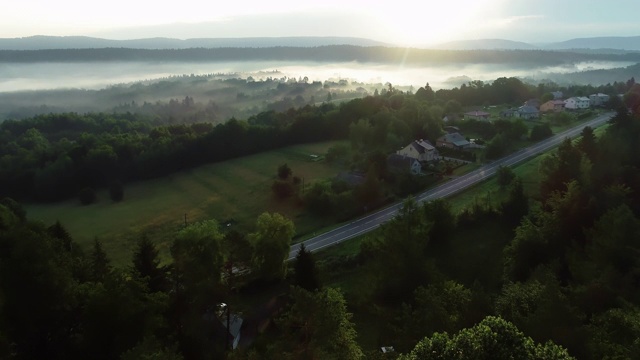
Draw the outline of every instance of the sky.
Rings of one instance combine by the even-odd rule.
[[[92,36],[113,39],[134,39],[152,37],[188,38],[310,36],[340,36],[361,37],[401,45],[427,45],[459,40],[496,38],[534,43],[556,42],[581,37],[612,36],[640,36],[640,23],[638,19],[638,0],[612,0],[606,1],[564,0],[405,0],[379,1],[375,0],[269,1],[261,0],[211,1],[184,0],[168,3],[155,0],[113,0],[97,2],[70,0],[22,0],[18,1],[4,1],[0,6],[0,38],[26,37],[36,35],[71,36]]]

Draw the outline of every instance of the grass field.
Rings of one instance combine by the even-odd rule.
[[[99,202],[89,206],[81,206],[76,199],[52,204],[29,204],[25,206],[31,219],[40,220],[49,225],[58,220],[65,226],[77,242],[85,248],[98,236],[115,265],[127,265],[131,256],[131,251],[141,232],[147,232],[158,246],[164,259],[168,259],[168,250],[173,234],[184,225],[185,213],[188,223],[206,219],[217,219],[223,226],[228,223],[241,230],[251,229],[258,215],[264,211],[279,212],[291,218],[295,222],[297,234],[302,234],[329,225],[304,214],[303,209],[296,204],[294,200],[278,201],[272,196],[271,187],[279,165],[287,163],[295,176],[303,177],[306,186],[318,179],[334,176],[341,169],[321,161],[314,161],[310,155],[322,155],[336,142],[325,142],[290,147],[200,167],[158,179],[125,185],[125,200],[117,204],[111,202],[106,191],[98,192]]]

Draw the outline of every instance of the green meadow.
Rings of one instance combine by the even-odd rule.
[[[152,180],[126,184],[124,200],[118,204],[111,201],[106,190],[98,191],[98,203],[82,207],[77,199],[51,204],[25,204],[29,217],[49,225],[59,220],[82,247],[88,248],[96,237],[102,241],[115,266],[128,265],[132,250],[141,233],[146,232],[159,247],[163,258],[168,259],[170,245],[174,233],[185,224],[185,216],[188,223],[208,219],[217,219],[224,228],[235,228],[241,230],[250,230],[259,214],[266,211],[283,213],[294,221],[297,235],[301,236],[313,230],[329,225],[328,220],[315,219],[306,215],[294,198],[280,202],[272,196],[271,185],[276,176],[278,166],[287,162],[294,175],[304,179],[305,187],[316,180],[335,176],[342,168],[320,161],[311,155],[323,156],[327,150],[338,142],[324,142],[294,146],[200,167]]]

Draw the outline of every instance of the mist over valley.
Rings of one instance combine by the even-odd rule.
[[[615,81],[625,81],[633,76],[640,77],[640,71],[633,60],[615,55],[611,61],[595,56],[580,54],[573,60],[562,62],[556,61],[556,54],[544,52],[537,64],[524,63],[522,57],[512,52],[486,51],[479,54],[487,58],[484,62],[472,63],[480,60],[463,56],[468,53],[479,57],[478,52],[456,52],[455,62],[436,61],[423,64],[416,60],[387,62],[343,61],[330,62],[326,61],[239,60],[231,61],[58,61],[8,61],[0,62],[0,119],[25,117],[43,113],[67,111],[81,112],[94,111],[111,111],[115,108],[133,102],[140,104],[183,99],[188,96],[202,103],[213,103],[229,109],[220,115],[244,117],[270,108],[268,104],[280,102],[296,106],[324,101],[328,93],[347,99],[372,94],[390,84],[406,91],[414,91],[428,82],[433,89],[450,89],[475,80],[489,82],[501,77],[517,77],[531,83],[554,81],[560,84],[590,84],[596,86]],[[316,89],[313,93],[287,92],[256,93],[250,89],[241,89],[246,81],[271,82],[266,87],[275,89],[278,84],[305,80],[309,83],[342,82],[340,87]],[[504,54],[518,59],[510,61],[495,62]],[[231,79],[242,79],[234,84],[223,83]],[[185,85],[184,77],[191,78],[189,85]],[[287,101],[298,97],[298,102]]]

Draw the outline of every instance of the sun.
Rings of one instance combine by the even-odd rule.
[[[423,45],[434,44],[458,39],[464,35],[473,34],[473,28],[482,26],[483,22],[499,4],[500,0],[446,0],[435,3],[408,1],[401,0],[392,2],[392,7],[375,9],[375,16],[380,19],[381,28],[377,31],[379,37],[398,44],[407,45]]]

